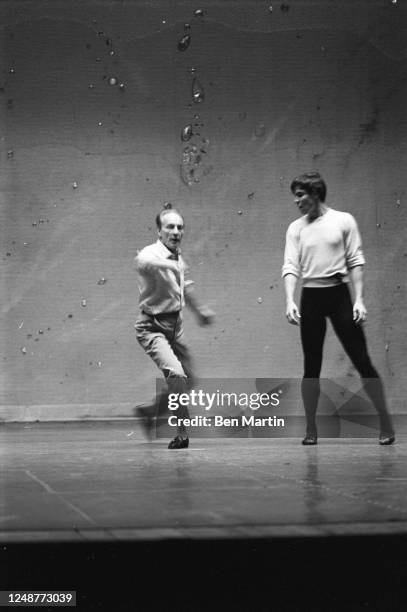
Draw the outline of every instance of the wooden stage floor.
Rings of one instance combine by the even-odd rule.
[[[322,439],[317,447],[302,447],[299,439],[195,439],[188,450],[168,451],[167,439],[145,442],[137,420],[52,423],[7,423],[0,426],[0,536],[3,577],[2,589],[34,586],[77,587],[81,594],[82,610],[102,609],[107,600],[112,606],[112,585],[121,575],[121,587],[126,594],[114,609],[200,610],[229,609],[278,610],[394,609],[405,610],[407,554],[407,437],[401,437],[393,447],[380,447],[375,439]],[[218,601],[211,596],[214,581],[231,586]],[[343,599],[352,580],[358,586],[365,585],[356,599]],[[149,583],[150,607],[142,607],[137,596]],[[192,581],[201,597],[191,602]],[[184,593],[189,605],[176,598],[177,592]],[[393,597],[391,606],[386,596],[391,593]],[[157,599],[165,594],[165,605]],[[99,585],[104,595],[97,595]]]

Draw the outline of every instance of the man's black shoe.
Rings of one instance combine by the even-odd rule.
[[[180,435],[178,435],[172,440],[171,440],[168,446],[169,449],[177,449],[188,448],[189,444],[189,439],[188,437],[184,438]]]
[[[302,441],[302,445],[316,445],[317,443],[317,436],[315,435],[306,435],[306,436]]]
[[[390,445],[394,443],[395,441],[395,436],[393,435],[380,435],[379,440],[379,444],[382,445]]]

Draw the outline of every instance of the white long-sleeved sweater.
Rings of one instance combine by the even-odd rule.
[[[328,208],[324,214],[311,222],[306,215],[296,220],[289,225],[286,236],[286,242],[282,275],[292,274],[303,279],[303,286],[330,286],[348,281],[347,270],[365,263],[359,231],[354,217],[349,213]]]

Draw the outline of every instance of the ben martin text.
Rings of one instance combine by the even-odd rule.
[[[238,417],[234,417],[228,418],[218,415],[211,417],[201,415],[190,418],[177,418],[174,414],[168,418],[169,425],[174,427],[183,425],[186,427],[240,427],[244,426],[265,427],[284,427],[285,423],[284,418],[274,416],[264,417],[256,417],[253,415],[247,417],[243,415]]]

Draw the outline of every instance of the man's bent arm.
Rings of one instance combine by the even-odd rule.
[[[205,305],[201,305],[194,296],[193,289],[186,287],[185,290],[185,302],[188,307],[192,310],[197,317],[201,325],[206,325],[212,323],[215,313]]]

